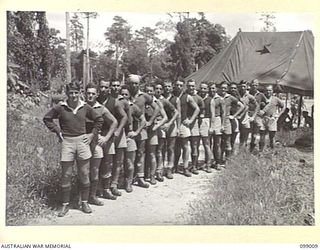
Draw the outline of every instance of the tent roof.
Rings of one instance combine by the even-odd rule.
[[[219,83],[223,81],[232,82],[239,82],[242,80],[251,81],[256,78],[263,84],[274,84],[281,88],[284,92],[288,92],[305,95],[313,95],[314,75],[314,38],[311,31],[300,31],[296,32],[239,32],[226,47],[217,55],[212,58],[208,63],[185,79],[195,79],[197,83],[204,81],[210,81]]]

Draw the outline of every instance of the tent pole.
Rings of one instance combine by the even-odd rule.
[[[301,119],[301,113],[302,105],[303,97],[304,96],[300,95],[299,105],[298,112],[298,127],[300,127]]]
[[[289,93],[286,93],[286,97],[285,106],[287,109],[288,103],[287,105],[288,101],[288,97]]]

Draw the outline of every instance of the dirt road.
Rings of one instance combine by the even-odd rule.
[[[135,186],[133,193],[126,193],[123,189],[122,196],[115,201],[104,200],[104,206],[100,207],[92,205],[93,214],[85,214],[79,210],[70,210],[68,214],[62,218],[56,217],[46,218],[31,222],[29,225],[149,225],[178,224],[187,224],[188,212],[189,204],[201,197],[206,191],[210,185],[209,180],[222,173],[215,171],[209,174],[201,171],[199,175],[194,175],[190,179],[180,174],[175,174],[173,180],[164,179],[165,181],[149,187],[149,189],[145,189]]]

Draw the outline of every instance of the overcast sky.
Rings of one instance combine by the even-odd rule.
[[[155,24],[159,21],[167,21],[170,17],[165,13],[142,13],[120,12],[98,12],[98,17],[95,19],[90,19],[90,45],[94,50],[101,49],[106,45],[104,34],[108,28],[112,25],[114,16],[118,15],[124,18],[132,26],[133,31],[144,27],[155,27]],[[261,17],[261,13],[206,13],[207,19],[214,23],[218,23],[225,27],[227,34],[233,38],[241,27],[241,31],[260,31],[264,25],[263,21],[259,20]],[[314,28],[315,16],[311,13],[300,13],[272,13],[276,17],[274,20],[277,31],[290,31],[313,30]],[[61,37],[65,37],[65,12],[47,12],[47,17],[50,28],[55,28],[61,31]],[[170,41],[174,38],[169,34],[162,34],[162,38],[167,37]],[[84,28],[86,28],[86,21],[83,19]],[[70,17],[73,15],[71,12]]]

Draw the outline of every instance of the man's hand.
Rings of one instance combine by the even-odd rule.
[[[168,131],[168,130],[170,126],[170,124],[168,123],[166,123],[160,128],[164,130],[164,131]]]
[[[93,138],[93,134],[91,133],[89,134],[85,134],[84,139],[83,137],[83,142],[88,145],[90,144]]]
[[[135,132],[134,131],[130,131],[127,135],[128,138],[133,138],[137,136],[138,134]]]
[[[150,127],[152,124],[150,121],[147,121],[145,127]]]
[[[260,110],[258,113],[259,116],[262,116],[266,113],[262,110]]]
[[[108,141],[106,137],[104,136],[100,136],[99,134],[98,141],[98,145],[101,146],[102,146]]]
[[[182,122],[185,126],[189,127],[188,126],[192,123],[191,122],[188,118],[186,119]]]
[[[253,122],[255,118],[253,117],[249,117],[249,122]]]
[[[121,131],[119,131],[118,129],[114,131],[114,136],[117,137],[120,135]]]
[[[156,131],[159,127],[160,126],[156,125],[152,127],[152,131]]]
[[[223,132],[224,134],[224,126],[222,126],[220,130],[222,134]]]
[[[235,117],[233,115],[229,115],[229,119],[233,120]]]
[[[214,127],[210,126],[209,130],[209,134],[212,135],[214,132]]]
[[[62,134],[62,132],[59,132],[57,135],[58,138],[60,143],[64,140],[64,138]]]

